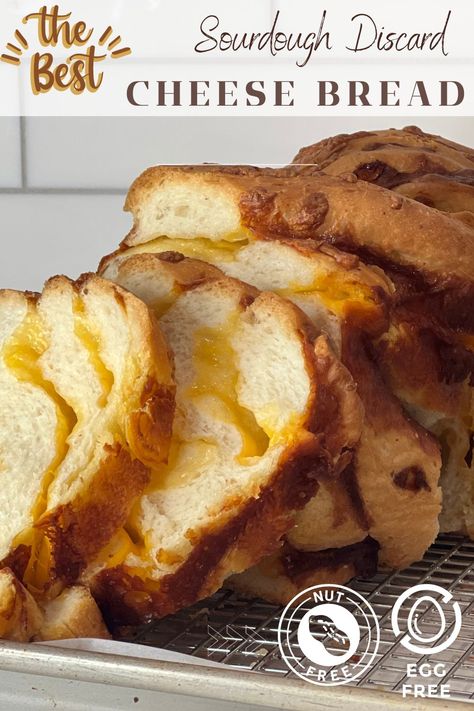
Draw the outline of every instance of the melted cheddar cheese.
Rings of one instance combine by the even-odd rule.
[[[45,391],[55,406],[56,414],[56,434],[55,451],[49,466],[42,479],[40,491],[32,509],[32,517],[35,522],[40,518],[47,508],[47,495],[49,487],[53,480],[57,469],[67,454],[68,446],[67,440],[77,421],[74,411],[58,393],[53,384],[44,377],[38,361],[48,346],[48,337],[39,315],[34,307],[30,306],[27,315],[22,323],[4,347],[2,355],[5,364],[18,381],[29,383]],[[51,544],[42,532],[31,528],[21,533],[13,542],[13,550],[20,545],[26,545],[32,550],[23,580],[33,593],[42,590],[47,581],[51,565]]]
[[[242,442],[240,451],[236,459],[242,465],[250,458],[263,455],[269,446],[269,434],[259,426],[252,412],[239,404],[236,391],[238,376],[234,352],[230,343],[230,336],[233,330],[230,326],[226,328],[202,328],[195,333],[193,363],[195,375],[193,383],[184,395],[198,407],[203,407],[212,419],[230,425],[239,433]],[[168,464],[154,479],[153,490],[163,490],[186,485],[201,471],[216,462],[218,455],[219,442],[212,438],[183,441],[178,432],[174,432]]]
[[[224,240],[214,241],[207,238],[196,238],[194,239],[161,237],[137,246],[127,249],[127,256],[130,255],[144,253],[160,253],[166,251],[170,251],[179,252],[190,258],[200,259],[213,264],[232,261],[234,255],[238,250],[247,245],[249,240],[247,235],[239,234],[235,240]]]
[[[287,288],[274,290],[280,295],[290,298],[292,294],[298,294],[303,296],[317,294],[319,298],[328,309],[338,316],[344,317],[354,309],[372,310],[377,306],[372,288],[367,284],[353,279],[343,270],[339,270],[318,275],[313,282],[305,285],[297,282],[290,283]],[[238,251],[248,245],[254,238],[251,232],[242,228],[242,232],[227,236],[225,240],[214,241],[207,238],[176,238],[160,237],[127,250],[127,256],[136,253],[159,253],[165,251],[174,251],[183,253],[187,257],[201,259],[217,266],[233,261]]]
[[[59,394],[52,383],[44,378],[39,362],[40,358],[48,346],[47,336],[39,315],[34,308],[30,307],[27,315],[23,322],[5,346],[2,353],[4,362],[16,379],[21,382],[29,383],[45,391],[55,406],[57,422],[55,454],[43,478],[41,491],[32,512],[33,519],[37,520],[46,509],[47,493],[50,484],[58,467],[66,455],[68,450],[67,438],[77,422],[76,416],[73,410]]]
[[[325,306],[335,314],[342,317],[355,308],[373,309],[376,305],[372,289],[367,285],[349,278],[344,273],[334,272],[318,276],[312,284],[303,286],[297,283],[290,284],[288,289],[280,290],[280,294],[291,298],[291,294],[308,295],[317,294]]]
[[[104,565],[108,568],[115,567],[123,562],[126,557],[130,554],[140,555],[142,548],[140,545],[134,543],[128,532],[122,528],[115,535],[111,540],[106,547],[103,548],[97,560],[98,563]]]
[[[270,432],[265,432],[258,424],[253,413],[238,402],[237,387],[239,374],[235,362],[235,354],[230,342],[232,327],[220,328],[205,327],[195,333],[194,366],[196,378],[188,393],[189,398],[195,401],[205,396],[210,415],[217,420],[231,424],[238,430],[242,440],[242,447],[238,458],[240,462],[246,458],[263,455],[268,448]]]
[[[23,545],[30,549],[29,560],[23,576],[22,582],[32,594],[41,595],[44,591],[50,578],[50,574],[53,560],[51,543],[42,531],[30,528],[21,533],[14,539],[12,548],[13,550]]]
[[[80,340],[85,349],[88,353],[89,360],[97,376],[102,388],[102,395],[97,402],[99,407],[105,407],[114,383],[114,377],[111,371],[105,365],[100,354],[100,343],[96,336],[93,334],[87,324],[84,305],[80,298],[76,297],[74,303],[74,328],[76,337]]]

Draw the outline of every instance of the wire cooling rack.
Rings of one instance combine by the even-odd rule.
[[[407,663],[443,663],[445,676],[434,681],[438,684],[449,684],[450,698],[466,701],[474,701],[474,542],[453,536],[440,536],[421,561],[404,570],[385,575],[380,573],[370,580],[355,579],[348,586],[362,594],[373,607],[380,624],[380,644],[373,665],[352,685],[388,691],[400,692],[407,681]],[[245,599],[229,591],[223,591],[195,606],[147,627],[136,630],[133,635],[133,641],[220,662],[232,668],[283,677],[292,674],[280,654],[277,637],[278,621],[284,609],[257,599]],[[456,640],[448,649],[431,657],[424,657],[406,650],[395,637],[391,624],[391,611],[397,599],[405,590],[419,583],[434,583],[451,592],[462,610],[462,629]],[[422,612],[422,630],[436,627],[436,611],[428,606]],[[409,679],[410,683],[434,683],[421,678]]]

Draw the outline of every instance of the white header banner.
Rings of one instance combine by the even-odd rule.
[[[343,0],[331,3],[318,0],[187,0],[70,0],[48,5],[32,0],[2,0],[0,7],[0,115],[57,116],[310,116],[355,115],[474,116],[473,42],[474,6],[465,0],[401,0],[394,2]]]

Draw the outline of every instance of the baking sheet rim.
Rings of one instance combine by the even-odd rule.
[[[438,699],[402,699],[400,695],[393,692],[353,687],[318,687],[295,680],[233,669],[209,668],[187,664],[142,659],[137,657],[125,657],[118,655],[53,648],[47,645],[0,642],[0,670],[4,671],[136,689],[242,703],[295,711],[312,711],[349,708],[371,711],[383,709],[397,711],[402,707],[407,711],[432,711],[457,708],[474,709],[471,703],[449,699],[445,701]]]

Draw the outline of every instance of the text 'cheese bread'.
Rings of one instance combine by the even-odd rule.
[[[0,557],[35,595],[54,596],[57,584],[73,583],[81,571],[124,522],[135,499],[140,495],[150,478],[150,468],[160,467],[168,455],[174,404],[174,387],[168,351],[153,315],[136,297],[97,276],[85,276],[75,283],[62,276],[48,281],[41,295],[8,291],[0,291],[0,465],[2,481],[0,516]]]
[[[350,458],[350,450],[359,439],[361,410],[348,372],[337,374],[331,366],[333,356],[324,337],[313,338],[314,330],[301,311],[275,294],[265,293],[227,276],[211,265],[168,252],[160,255],[133,255],[108,270],[108,276],[153,306],[176,358],[177,409],[169,465],[164,475],[149,487],[126,524],[129,546],[121,538],[94,572],[93,590],[117,620],[163,616],[216,591],[230,574],[240,572],[280,546],[280,537],[292,527],[296,511],[304,507],[324,478],[332,479]]]

